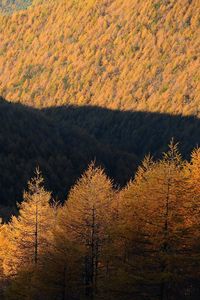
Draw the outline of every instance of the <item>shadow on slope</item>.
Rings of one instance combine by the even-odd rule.
[[[75,125],[67,119],[62,123],[53,119],[52,113],[54,108],[50,114],[52,118],[48,117],[48,113],[18,104],[9,103],[1,98],[0,103],[0,205],[12,205],[17,201],[21,201],[22,197],[22,193],[28,181],[33,174],[35,167],[39,165],[45,177],[47,188],[53,191],[54,196],[63,201],[69,189],[83,172],[92,160],[96,160],[97,164],[101,164],[107,171],[108,175],[114,178],[116,183],[124,184],[131,176],[136,166],[136,157],[102,142],[99,142],[95,137],[80,126]]]
[[[67,106],[38,110],[18,104],[9,103],[1,98],[0,103],[0,204],[11,205],[22,199],[22,193],[36,166],[39,165],[45,177],[47,188],[53,191],[54,196],[62,200],[66,197],[68,190],[87,167],[91,160],[96,159],[97,163],[105,167],[107,174],[113,178],[116,184],[123,186],[133,175],[140,160],[149,152],[158,158],[165,151],[170,140],[173,136],[180,144],[180,149],[187,159],[191,151],[200,141],[200,121],[194,117],[173,116],[166,114],[143,112],[117,111],[96,107],[81,107]]]
[[[200,141],[200,120],[193,116],[185,117],[181,115],[173,115],[157,113],[146,112],[111,110],[104,108],[89,106],[76,107],[74,106],[62,106],[64,107],[51,108],[42,110],[55,122],[61,124],[74,124],[84,129],[101,142],[111,145],[119,150],[134,154],[141,160],[146,154],[150,153],[156,157],[160,157],[163,152],[167,150],[171,138],[174,137],[175,141],[179,142],[181,152],[185,158],[188,158],[192,149],[197,146]]]

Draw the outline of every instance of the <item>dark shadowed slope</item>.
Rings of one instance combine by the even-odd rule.
[[[10,205],[21,200],[22,192],[26,186],[27,180],[31,177],[36,166],[40,165],[46,179],[46,186],[60,199],[64,199],[69,189],[87,166],[94,159],[106,169],[107,174],[113,178],[117,184],[122,186],[132,177],[139,162],[149,152],[158,158],[165,151],[170,140],[173,136],[180,144],[180,150],[187,159],[192,149],[200,143],[200,120],[194,117],[186,117],[155,113],[123,111],[112,110],[88,106],[81,107],[67,106],[42,110],[33,109],[19,104],[11,104],[1,98],[0,106],[0,203]]]
[[[72,123],[66,114],[65,122],[55,121],[42,111],[26,107],[20,104],[12,104],[5,101],[1,98],[0,105],[0,200],[0,204],[11,204],[21,200],[22,192],[26,185],[27,181],[33,173],[36,166],[40,166],[46,179],[46,186],[60,199],[64,199],[70,187],[85,169],[90,162],[95,159],[99,163],[105,167],[109,175],[116,179],[116,182],[123,184],[129,179],[135,168],[136,157],[109,145],[103,142],[99,142],[92,134],[88,134],[85,129]]]
[[[199,119],[193,116],[184,117],[180,115],[175,115],[156,113],[127,111],[113,110],[91,106],[84,106],[80,107],[70,106],[62,106],[64,107],[53,108],[43,110],[46,114],[46,116],[51,117],[52,121],[58,124],[64,124],[68,123],[79,126],[87,131],[91,135],[97,139],[102,143],[106,143],[119,150],[134,154],[141,160],[146,154],[150,153],[156,157],[159,157],[167,148],[172,137],[180,143],[180,149],[184,157],[188,158],[192,149],[200,143],[200,123]]]

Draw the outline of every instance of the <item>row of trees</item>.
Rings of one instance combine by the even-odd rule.
[[[19,206],[19,216],[13,216],[9,224],[2,224],[0,230],[0,262],[1,298],[17,300],[30,299],[68,300],[77,299],[149,299],[159,300],[172,299],[199,299],[200,293],[199,285],[200,271],[200,181],[200,149],[194,149],[190,162],[183,161],[175,145],[171,142],[169,151],[163,155],[162,160],[154,161],[150,156],[146,157],[132,181],[122,190],[117,190],[101,168],[91,164],[88,169],[71,190],[67,200],[64,205],[60,205],[52,200],[51,194],[45,190],[41,173],[38,169],[35,176],[29,183],[29,188],[24,194],[24,200]]]

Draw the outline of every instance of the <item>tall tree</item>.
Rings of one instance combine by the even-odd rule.
[[[126,258],[129,271],[135,273],[134,277],[136,286],[144,285],[145,289],[142,292],[144,299],[148,293],[154,298],[162,299],[168,299],[175,293],[174,288],[178,294],[179,292],[178,286],[182,280],[186,266],[182,263],[187,258],[183,250],[188,237],[187,232],[187,214],[185,205],[188,201],[188,190],[186,178],[183,170],[184,164],[177,149],[177,145],[171,142],[169,151],[165,153],[163,159],[157,162],[153,162],[150,158],[145,159],[144,164],[139,168],[134,181],[125,189],[123,197],[126,205],[124,214],[127,220],[133,227],[125,226],[126,242]]]
[[[197,148],[193,150],[191,157],[191,161],[186,164],[185,169],[185,173],[187,178],[187,182],[189,191],[189,197],[188,195],[189,200],[185,204],[187,211],[187,229],[189,236],[187,243],[187,248],[186,248],[189,253],[190,261],[189,259],[190,264],[190,268],[188,268],[187,272],[189,279],[189,286],[188,290],[190,295],[194,295],[194,299],[197,298],[200,293],[200,279],[199,281],[200,275],[200,184],[199,186],[200,178],[200,149]]]
[[[85,293],[86,297],[93,298],[98,291],[98,287],[100,272],[102,273],[105,267],[104,257],[106,246],[109,242],[109,238],[108,225],[110,221],[110,212],[114,193],[111,180],[105,175],[102,169],[91,164],[88,169],[72,189],[69,195],[69,197],[62,211],[60,224],[63,230],[67,230],[67,234],[71,241],[76,243],[80,248],[82,252],[83,275],[84,281]]]
[[[19,206],[19,216],[13,216],[10,222],[7,226],[8,235],[7,240],[7,246],[4,253],[4,271],[7,276],[11,276],[17,280],[23,278],[24,278],[24,285],[29,277],[28,283],[29,287],[27,290],[28,294],[31,290],[31,280],[34,280],[35,272],[40,266],[41,263],[40,258],[44,253],[48,245],[48,237],[52,224],[52,209],[50,205],[51,193],[47,192],[44,187],[44,180],[39,169],[36,169],[35,177],[28,182],[28,191],[24,192],[24,201]],[[19,298],[23,298],[20,294]],[[22,274],[26,275],[23,277]],[[16,285],[14,285],[16,289]]]
[[[6,242],[6,236],[5,238],[6,233],[5,229],[5,225],[4,225],[0,223],[0,299],[3,299],[4,290],[5,286],[4,288],[5,279],[6,279],[4,275],[3,268],[3,267],[4,250],[6,246],[5,240]]]

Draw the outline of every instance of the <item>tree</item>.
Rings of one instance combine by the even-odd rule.
[[[200,287],[199,277],[200,279],[200,259],[199,255],[200,251],[200,188],[199,184],[200,180],[200,149],[198,148],[193,150],[191,157],[191,161],[186,164],[184,171],[187,178],[187,183],[189,191],[189,201],[185,204],[187,209],[187,230],[190,237],[187,242],[189,246],[190,267],[187,273],[189,274],[189,286],[188,290],[190,295],[197,298],[200,292],[199,285]]]
[[[4,293],[5,285],[4,287],[5,282],[5,278],[6,279],[4,275],[3,268],[3,257],[4,249],[6,245],[5,244],[5,239],[6,241],[5,236],[6,235],[5,228],[5,224],[4,226],[1,222],[0,224],[0,299],[4,299],[3,297]]]
[[[95,167],[93,163],[92,163],[80,179],[72,189],[69,195],[69,197],[60,215],[60,226],[70,241],[77,244],[82,254],[83,276],[83,282],[85,290],[85,296],[92,299],[98,291],[99,278],[105,268],[104,256],[106,247],[110,240],[109,239],[108,225],[110,220],[111,212],[111,207],[114,193],[111,180],[105,175],[103,170],[99,167]]]
[[[123,213],[127,220],[127,224],[124,228],[126,247],[125,251],[126,255],[126,262],[129,272],[134,272],[133,278],[137,293],[137,286],[140,293],[139,299],[145,298],[148,293],[152,299],[168,299],[174,295],[179,296],[180,289],[179,288],[185,278],[185,273],[188,267],[188,254],[184,251],[188,241],[187,222],[187,214],[186,205],[189,201],[188,196],[188,189],[185,174],[183,171],[184,164],[177,149],[177,145],[172,142],[169,147],[169,151],[165,153],[162,160],[155,162],[150,158],[146,158],[136,175],[135,180],[131,182],[125,191],[123,196],[126,206],[124,206],[125,212]],[[145,286],[141,293],[141,285]]]
[[[13,288],[17,300],[17,293],[19,282],[23,283],[19,292],[19,299],[21,299],[25,289],[28,294],[33,292],[32,289],[32,285],[31,281],[35,279],[35,271],[41,267],[41,257],[45,252],[48,245],[48,237],[52,224],[52,209],[50,205],[51,193],[47,192],[44,187],[44,180],[39,169],[36,169],[35,177],[28,182],[28,190],[24,194],[24,200],[19,206],[19,216],[13,216],[10,222],[7,226],[8,237],[7,238],[7,247],[5,248],[3,264],[5,274],[15,279],[12,279],[13,285],[11,285],[11,295]],[[18,284],[13,284],[17,280]],[[22,288],[23,284],[26,285]],[[27,284],[29,285],[27,289]]]

